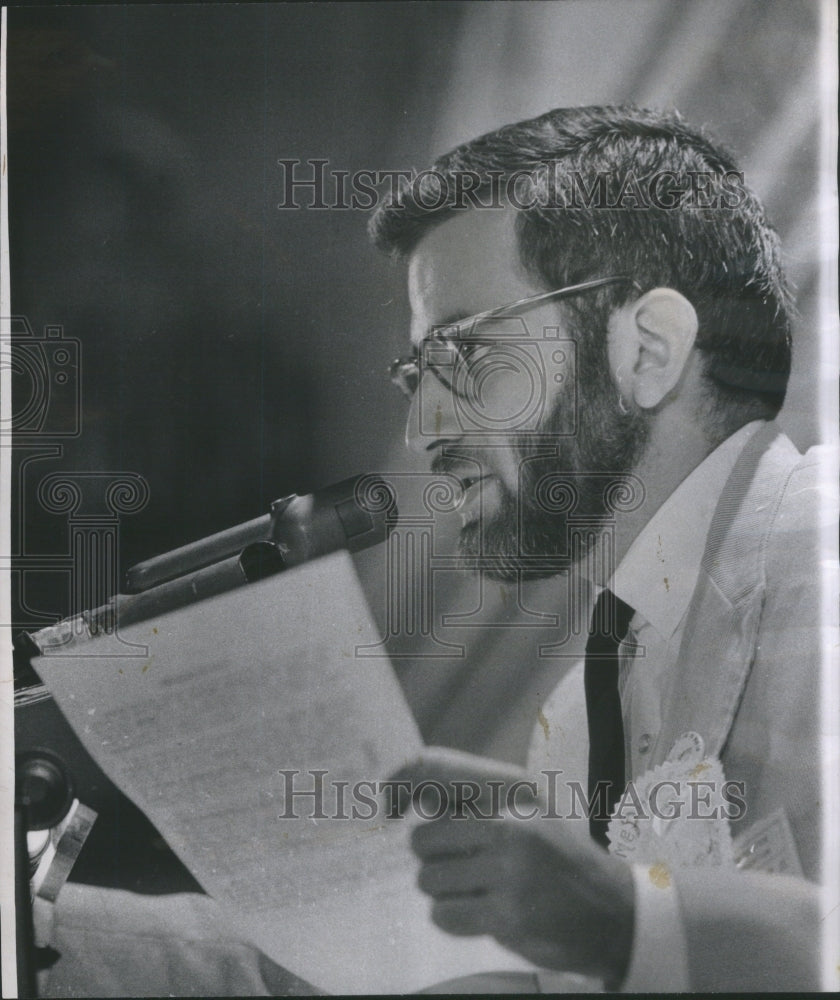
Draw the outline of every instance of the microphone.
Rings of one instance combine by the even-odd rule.
[[[124,591],[111,598],[107,604],[30,635],[22,634],[21,639],[30,651],[33,643],[38,650],[66,643],[74,634],[90,636],[153,618],[342,549],[355,553],[385,540],[397,516],[395,492],[388,482],[375,474],[360,474],[301,497],[294,493],[272,503],[268,514],[139,563],[126,572]]]
[[[388,527],[397,517],[396,503],[392,487],[378,475],[362,474],[341,481],[304,496],[292,494],[275,501],[270,505],[270,513],[140,563],[126,571],[125,594],[136,594],[248,550],[252,545],[269,546],[260,550],[268,557],[273,546],[279,569],[292,567],[343,548],[356,553],[386,539]]]

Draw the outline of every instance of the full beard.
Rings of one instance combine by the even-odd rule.
[[[519,460],[518,496],[499,480],[500,500],[492,516],[478,518],[464,525],[459,536],[459,552],[464,566],[476,569],[494,580],[509,581],[525,578],[541,578],[562,573],[585,559],[622,505],[629,510],[642,499],[640,484],[630,476],[646,446],[649,426],[642,412],[623,409],[617,388],[609,377],[590,372],[578,376],[579,410],[576,434],[551,438],[552,428],[569,427],[568,396],[561,397],[552,414],[540,429],[541,438],[519,434],[514,446]]]

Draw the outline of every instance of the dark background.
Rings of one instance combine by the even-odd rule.
[[[423,130],[443,96],[450,52],[444,44],[464,12],[458,5],[343,5],[82,7],[10,11],[10,215],[13,311],[27,315],[36,331],[53,322],[83,341],[83,435],[65,446],[61,467],[139,471],[151,485],[151,502],[121,532],[124,565],[264,511],[270,500],[383,464],[400,431],[400,400],[390,397],[384,371],[404,338],[404,304],[394,301],[399,277],[368,245],[363,212],[278,211],[283,192],[280,157],[329,159],[336,170],[403,166],[425,155]],[[423,86],[419,127],[404,124],[406,96]],[[438,44],[411,45],[416,36]]]
[[[360,471],[414,469],[401,444],[404,409],[384,377],[389,359],[404,349],[408,313],[402,271],[369,247],[362,211],[277,210],[284,191],[278,158],[322,158],[338,170],[421,168],[450,146],[496,126],[564,104],[623,102],[679,107],[690,121],[708,125],[734,149],[781,231],[801,310],[792,386],[783,422],[800,447],[819,439],[818,321],[820,252],[817,165],[821,139],[819,4],[806,0],[636,0],[574,0],[568,3],[381,3],[13,7],[9,13],[9,177],[12,310],[28,318],[37,336],[50,323],[81,342],[81,435],[72,439],[38,441],[17,449],[13,518],[15,627],[35,629],[73,611],[66,571],[49,567],[49,556],[67,552],[67,520],[37,502],[36,485],[52,471],[135,472],[149,483],[149,503],[120,522],[121,567],[265,512],[270,501],[290,491],[301,493]],[[467,657],[424,661],[400,658],[396,667],[427,739],[520,760],[541,696],[536,646],[544,630],[466,632]],[[146,888],[177,884],[148,878],[148,831],[86,761],[73,766],[103,816],[76,876]],[[50,742],[76,758],[77,752],[52,708],[19,729],[19,742]],[[475,582],[452,578],[440,584],[441,608],[472,600]],[[375,614],[382,616],[382,581],[375,560],[359,563]],[[502,614],[511,594],[502,588],[478,595],[488,618]],[[557,607],[563,596],[551,582],[534,587],[533,600]],[[422,638],[401,646],[401,652],[420,651]],[[25,561],[44,555],[46,568]]]

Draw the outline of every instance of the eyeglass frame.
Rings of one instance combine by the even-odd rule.
[[[531,308],[551,299],[569,296],[620,282],[631,282],[640,293],[641,287],[630,275],[614,275],[587,281],[530,296],[468,316],[453,323],[445,324],[415,345],[412,355],[396,358],[389,367],[389,379],[408,400],[412,400],[420,386],[421,378],[421,355],[424,345],[436,342],[449,346],[453,350],[458,361],[467,365],[469,360],[463,354],[463,345],[493,343],[493,339],[472,338],[464,337],[461,333],[462,328],[474,325],[483,320],[502,317],[506,314]],[[433,364],[426,362],[424,367],[435,375],[439,382],[462,398],[466,398]],[[412,389],[408,388],[404,373],[406,369],[413,371],[416,383]],[[458,331],[455,335],[448,334],[450,330]]]

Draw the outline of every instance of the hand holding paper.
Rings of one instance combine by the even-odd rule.
[[[408,822],[389,818],[376,797],[378,784],[422,751],[422,741],[387,657],[364,653],[381,647],[349,555],[340,553],[122,630],[121,636],[103,636],[54,648],[35,666],[91,754],[119,787],[143,809],[200,883],[230,914],[243,934],[284,967],[323,990],[340,993],[413,991],[454,975],[496,968],[523,968],[523,963],[488,940],[466,942],[445,936],[431,924],[411,860]]]
[[[432,900],[432,920],[454,936],[488,935],[539,966],[601,976],[614,983],[623,977],[630,954],[633,920],[633,886],[630,868],[581,835],[568,820],[546,817],[545,804],[540,805],[536,784],[529,785],[526,773],[511,765],[441,748],[428,748],[416,762],[398,773],[431,800],[441,787],[450,795],[445,809],[434,810],[430,800],[422,814],[437,817],[420,823],[413,831],[412,846],[421,863],[419,886]]]

